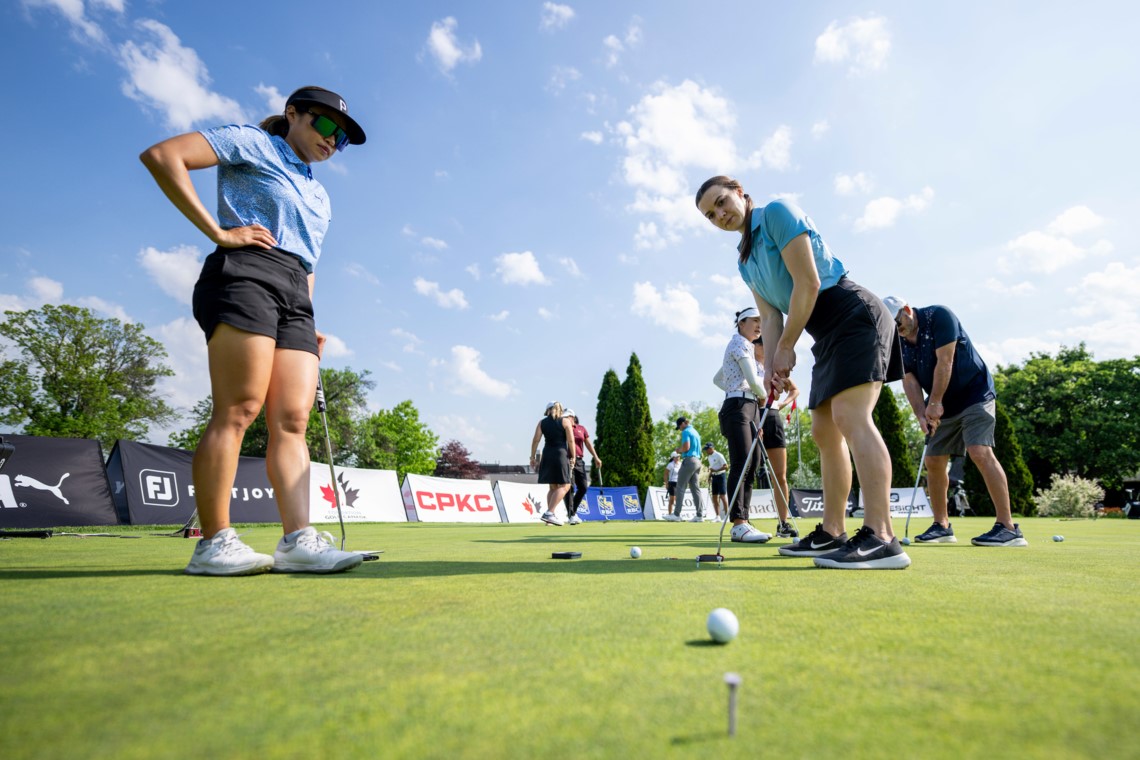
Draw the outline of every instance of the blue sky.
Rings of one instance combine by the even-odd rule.
[[[136,157],[147,146],[176,133],[227,123],[251,123],[279,110],[291,89],[314,83],[340,92],[370,137],[314,170],[332,198],[334,216],[317,273],[315,305],[320,329],[333,336],[324,363],[373,372],[375,409],[410,398],[442,441],[456,437],[484,462],[524,463],[534,425],[551,398],[574,407],[591,432],[601,377],[610,366],[623,376],[631,350],[640,355],[655,419],[676,403],[720,403],[712,380],[731,332],[731,313],[751,302],[735,270],[735,238],[706,224],[692,205],[695,188],[712,173],[735,174],[758,202],[790,195],[806,210],[857,281],[879,293],[954,308],[991,366],[1085,340],[1099,359],[1140,355],[1140,153],[1134,142],[1140,117],[1140,9],[1133,3],[964,2],[950,3],[427,2],[243,3],[104,0],[8,0],[1,8],[6,43],[0,51],[8,115],[0,126],[7,157],[0,309],[24,309],[64,301],[145,325],[166,346],[177,375],[164,388],[174,406],[187,409],[208,392],[203,339],[191,317],[189,299],[201,260],[213,248],[163,197]],[[795,377],[806,392],[811,364],[810,339],[804,336]],[[215,199],[213,172],[199,172],[196,186],[209,207]]]

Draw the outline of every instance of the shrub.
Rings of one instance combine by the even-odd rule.
[[[817,489],[822,488],[822,481],[820,476],[808,465],[801,463],[792,473],[789,479],[789,487],[801,489]]]
[[[1104,491],[1096,482],[1073,475],[1063,475],[1053,474],[1049,488],[1037,491],[1035,499],[1038,514],[1042,516],[1073,517],[1089,518],[1095,514],[1094,505],[1104,498]]]

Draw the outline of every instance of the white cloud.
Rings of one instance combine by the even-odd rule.
[[[279,114],[284,112],[287,96],[279,91],[275,86],[268,86],[260,82],[255,89],[258,94],[262,96],[270,113]]]
[[[877,198],[867,203],[862,217],[856,220],[854,228],[858,231],[863,231],[888,228],[893,226],[902,212],[920,213],[930,205],[934,196],[934,190],[928,186],[918,193],[910,195],[901,200],[888,196]]]
[[[394,372],[398,372],[402,373],[404,371],[402,366],[397,363],[393,361],[381,361],[380,365]]]
[[[826,119],[815,122],[811,127],[809,132],[814,139],[820,139],[829,131],[830,127],[829,123]]]
[[[465,268],[465,271],[470,275],[477,281],[481,279],[481,271],[479,266],[477,263],[473,263]]]
[[[465,396],[473,392],[496,398],[506,398],[516,391],[511,384],[491,377],[480,367],[481,353],[470,346],[456,345],[451,348],[452,361],[448,365],[454,378],[453,393]]]
[[[631,312],[671,332],[676,332],[696,338],[702,338],[702,326],[705,321],[698,300],[688,290],[678,286],[667,286],[662,293],[650,282],[636,282],[633,287],[633,300],[631,306]]]
[[[493,321],[500,322],[505,320],[509,316],[510,312],[505,309],[496,314],[490,315],[489,314],[488,318]]]
[[[162,291],[184,305],[190,306],[194,286],[201,270],[201,252],[196,246],[179,246],[169,251],[161,251],[152,247],[146,247],[139,252],[137,260]]]
[[[173,376],[160,379],[158,387],[174,407],[188,411],[210,393],[210,384],[206,340],[200,327],[191,317],[181,317],[151,330],[167,351],[165,362],[175,372]],[[171,431],[179,429],[184,425],[180,423],[173,426]],[[152,433],[152,439],[157,440]]]
[[[82,39],[101,44],[106,42],[106,36],[99,24],[87,15],[87,9],[94,7],[99,7],[108,9],[120,14],[124,11],[124,0],[94,0],[86,4],[81,0],[22,0],[22,4],[27,8],[46,8],[54,10],[62,15],[72,26],[75,33]]]
[[[437,283],[418,277],[414,281],[414,286],[417,293],[432,298],[440,308],[451,309],[465,309],[469,307],[463,292],[458,289],[452,289],[444,292]]]
[[[456,35],[458,21],[450,16],[433,23],[425,47],[435,60],[440,71],[448,77],[457,64],[461,63],[473,64],[479,61],[483,55],[478,39],[466,46],[461,45]]]
[[[574,67],[555,65],[546,86],[547,91],[557,94],[563,91],[566,87],[568,83],[579,80],[581,76],[580,72]]]
[[[29,287],[34,297],[40,304],[51,303],[58,303],[62,299],[63,293],[63,285],[59,282],[43,276],[37,276],[28,281]]]
[[[532,252],[525,251],[520,253],[504,253],[494,259],[497,265],[495,270],[504,284],[516,284],[520,285],[539,284],[545,285],[551,283],[542,272]]]
[[[329,333],[325,333],[326,340],[323,349],[323,358],[341,358],[353,356],[354,352],[348,347],[344,340],[335,335]]]
[[[1034,284],[1028,281],[1024,281],[1014,284],[1007,284],[993,277],[986,279],[983,285],[989,291],[1004,295],[1026,295],[1034,292],[1036,288]]]
[[[659,250],[664,248],[671,242],[679,241],[679,236],[668,230],[661,232],[655,222],[639,222],[637,232],[634,237],[635,248],[642,250]]]
[[[85,296],[74,300],[74,304],[91,310],[92,311],[118,320],[126,324],[132,323],[135,321],[126,311],[121,305],[106,300],[96,296]]]
[[[575,16],[575,11],[571,6],[549,2],[544,2],[540,22],[540,29],[547,31],[551,31],[564,28]]]
[[[886,19],[882,17],[856,18],[843,27],[836,21],[831,22],[826,29],[815,41],[815,63],[849,63],[848,72],[853,75],[860,75],[884,69],[891,45],[891,41]]]
[[[439,250],[443,250],[448,248],[448,245],[445,241],[431,237],[425,237],[420,240],[422,245]]]
[[[600,145],[603,141],[603,134],[599,131],[589,131],[580,133],[580,139],[590,142],[596,145]]]
[[[571,277],[580,278],[583,276],[581,271],[575,260],[570,257],[559,257],[559,262]]]
[[[354,262],[349,262],[344,267],[344,271],[355,279],[363,280],[374,286],[382,285],[380,279],[361,264]]]
[[[548,321],[553,319],[555,315],[549,310],[544,307],[540,307],[535,311],[541,319]]]
[[[209,90],[211,80],[206,67],[193,49],[182,46],[178,37],[166,26],[156,21],[145,19],[135,23],[146,38],[138,42],[128,41],[119,47],[119,62],[128,73],[128,80],[122,84],[122,91],[128,97],[161,113],[168,127],[185,132],[200,122],[246,123],[247,119],[236,101]]]
[[[640,24],[641,18],[634,16],[623,38],[618,37],[612,34],[603,39],[603,45],[606,50],[605,65],[609,68],[616,66],[620,61],[621,54],[627,50],[637,46],[644,39]]]
[[[837,174],[834,179],[834,188],[836,193],[840,195],[850,195],[856,193],[869,193],[873,188],[873,184],[870,176],[863,172],[859,172],[855,175]]]
[[[791,164],[791,157],[792,135],[790,127],[781,124],[770,137],[763,142],[759,150],[753,153],[745,164],[745,168],[751,166],[762,167],[780,171],[787,170]]]
[[[1097,228],[1104,223],[1104,219],[1095,213],[1087,206],[1079,205],[1067,209],[1049,224],[1047,228],[1048,232],[1063,236],[1071,236]]]
[[[1133,318],[1140,314],[1140,303],[1137,299],[1137,293],[1140,293],[1140,264],[1130,268],[1121,262],[1111,262],[1102,271],[1088,273],[1077,286],[1071,288],[1067,291],[1074,296],[1074,312],[1086,316],[1107,313],[1117,315],[1131,311]]]
[[[450,440],[459,440],[471,453],[475,459],[475,447],[480,446],[485,446],[493,443],[493,438],[487,431],[496,429],[494,425],[485,424],[477,415],[472,421],[460,415],[439,415],[431,418],[433,430],[447,430],[446,438]],[[507,448],[512,448],[508,443]]]
[[[419,353],[418,347],[423,342],[419,337],[412,333],[401,328],[394,328],[389,331],[390,335],[397,338],[405,343],[402,349],[405,353]]]
[[[770,194],[770,198],[777,200],[786,200],[798,205],[803,194],[802,193],[782,191]]]

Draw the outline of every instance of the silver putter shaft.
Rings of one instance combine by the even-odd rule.
[[[765,407],[758,426],[753,424],[754,439],[747,455],[743,469],[738,479],[731,498],[725,511],[725,516],[719,533],[717,555],[720,556],[723,540],[723,533],[734,505],[742,483],[747,472],[753,454],[760,439],[759,431],[763,426],[775,397],[775,391],[773,387],[765,403]]]
[[[909,539],[909,523],[922,473],[925,463],[925,454],[929,444],[929,436],[926,435],[919,463],[918,472],[907,513],[907,518],[905,523],[904,536]]]
[[[340,527],[341,537],[340,550],[344,550],[346,537],[341,505],[337,483],[327,417],[326,403],[321,376],[318,369],[318,381],[316,399],[317,408],[322,419],[326,449],[326,453],[330,470],[331,484]]]

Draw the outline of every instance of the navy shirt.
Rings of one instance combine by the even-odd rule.
[[[902,339],[903,361],[906,373],[913,374],[928,397],[933,385],[936,362],[936,349],[951,343],[956,343],[952,373],[942,401],[944,408],[944,417],[953,417],[972,405],[996,398],[993,379],[986,365],[974,348],[967,334],[955,314],[944,306],[935,305],[914,309],[918,324],[917,345]]]

